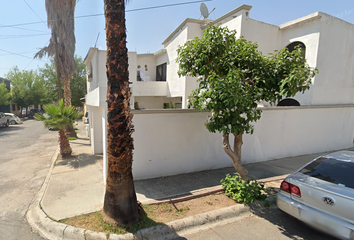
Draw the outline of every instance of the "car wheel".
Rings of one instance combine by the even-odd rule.
[[[13,125],[17,124],[16,123],[16,121],[15,120],[11,120],[10,124]]]

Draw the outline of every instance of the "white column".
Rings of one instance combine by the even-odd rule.
[[[107,105],[106,103],[104,107],[102,110],[102,123],[103,145],[103,180],[106,185],[107,174],[108,172],[108,167],[107,148]]]

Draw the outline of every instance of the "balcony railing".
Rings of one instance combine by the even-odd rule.
[[[131,87],[133,95],[134,96],[167,96],[168,94],[168,87],[167,82],[159,81],[150,81],[146,82],[140,81],[134,81]]]

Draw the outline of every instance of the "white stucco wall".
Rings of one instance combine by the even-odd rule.
[[[169,44],[165,45],[165,49],[167,50],[167,54],[169,59],[169,63],[167,66],[167,80],[169,88],[169,92],[171,97],[179,96],[183,96],[184,95],[185,85],[185,77],[183,77],[179,78],[177,73],[178,71],[178,64],[176,63],[177,55],[177,50],[179,46],[181,46],[187,41],[188,37],[188,30],[185,26],[178,35]]]
[[[281,26],[280,35],[280,43],[279,48],[283,48],[287,46],[293,42],[299,41],[305,44],[306,48],[305,56],[306,60],[310,67],[317,67],[318,53],[319,44],[320,38],[320,23],[317,18],[317,20],[311,20],[301,24],[297,24],[283,28]],[[296,94],[294,98],[302,105],[310,105],[314,104],[313,99],[313,91],[316,86],[315,81],[321,81],[322,75],[323,74],[319,74],[312,80],[312,84],[309,90],[307,90],[304,94],[300,93]]]
[[[141,81],[137,81],[132,84],[133,91],[133,95],[134,97],[141,96],[167,96],[169,92],[168,90],[168,86],[167,82],[161,81],[153,81],[145,82]]]
[[[136,81],[137,79],[137,61],[137,53],[135,52],[128,52],[128,61],[129,67],[128,65],[129,77],[129,81],[132,82]]]
[[[154,55],[155,54],[137,54],[137,67],[139,64],[141,68],[139,69],[136,67],[136,71],[140,70],[143,71],[146,75],[150,76],[150,77],[152,81],[156,81],[156,59]],[[147,67],[144,66],[146,65]]]
[[[133,135],[134,141],[134,150],[133,173],[135,179],[143,179],[225,167],[232,166],[231,160],[222,149],[222,139],[221,134],[208,132],[204,125],[209,113],[184,110],[147,111],[133,111],[135,131]],[[348,148],[353,146],[354,118],[354,106],[350,107],[309,107],[265,108],[261,119],[255,125],[255,131],[253,135],[245,135],[242,151],[242,162],[251,163],[286,157]]]
[[[155,55],[156,61],[156,66],[160,65],[164,63],[165,63],[169,64],[170,63],[169,60],[167,53],[168,52],[165,52]]]
[[[320,20],[321,33],[319,45],[317,66],[320,72],[316,78],[313,96],[313,104],[345,104],[354,103],[354,49],[353,45],[354,41],[354,25],[348,23],[334,17],[325,14],[321,14],[322,16]]]
[[[236,37],[239,38],[242,36],[241,30],[242,22],[242,17],[243,17],[241,13],[238,13],[238,14],[232,17],[231,15],[229,18],[224,19],[220,22],[217,23],[222,25],[220,26],[222,27],[226,27],[230,30],[236,30],[237,32]]]
[[[247,17],[243,17],[242,26],[242,31],[241,33],[243,37],[252,42],[258,44],[258,48],[265,56],[269,53],[274,53],[274,51],[279,49],[279,27],[258,21]]]
[[[197,77],[193,77],[187,76],[185,77],[184,78],[185,84],[185,88],[183,94],[181,95],[182,99],[182,107],[183,109],[188,108],[188,98],[194,89],[198,88],[199,84],[197,81]],[[187,38],[189,39],[193,39],[197,37],[201,38],[204,32],[204,30],[202,29],[200,24],[194,23],[189,23],[187,24],[188,28],[188,34]]]
[[[230,166],[230,162],[226,154],[224,156],[221,144],[221,137],[217,134],[212,134],[208,132],[203,124],[207,118],[208,113],[201,113],[197,112],[189,113],[144,114],[140,114],[134,111],[133,123],[135,127],[135,131],[133,135],[134,140],[133,171],[134,179],[140,179],[171,175],[203,170]]]
[[[354,106],[348,107],[323,106],[323,107],[285,107],[264,108],[261,119],[255,124],[255,131],[253,135],[246,135],[244,138],[244,145],[242,150],[244,163],[250,163],[285,157],[297,156],[307,154],[349,148],[353,146],[354,120]]]
[[[103,153],[103,148],[102,119],[102,109],[104,109],[104,107],[95,107],[89,106],[90,117],[90,121],[89,126],[90,124],[90,133],[91,145],[94,154],[99,154]]]
[[[134,102],[138,102],[140,110],[141,109],[163,109],[164,105],[164,103],[168,103],[172,102],[172,104],[179,103],[181,103],[181,98],[179,97],[174,98],[160,97],[134,97]]]

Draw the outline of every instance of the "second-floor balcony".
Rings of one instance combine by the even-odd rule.
[[[166,81],[150,81],[146,82],[140,81],[134,81],[131,85],[132,92],[133,96],[167,96],[168,94],[168,85]]]

